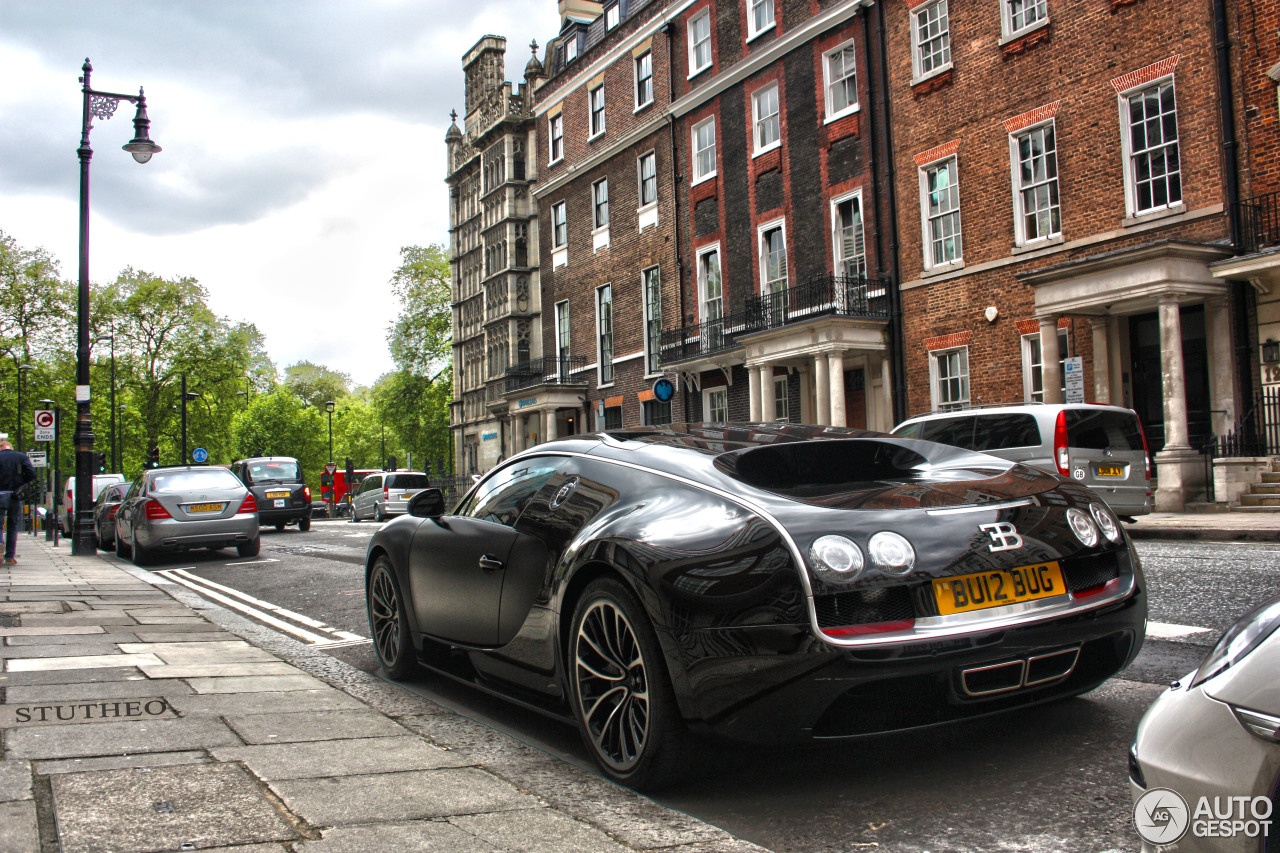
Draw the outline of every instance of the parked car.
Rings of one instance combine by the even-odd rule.
[[[759,744],[851,737],[939,724],[1072,696],[1091,690],[1133,660],[1143,641],[1147,606],[1139,560],[1110,509],[1080,485],[999,458],[928,442],[830,426],[764,425],[676,425],[564,437],[520,453],[486,474],[451,511],[437,488],[414,495],[407,516],[393,520],[372,536],[366,558],[366,603],[375,652],[390,678],[404,679],[421,663],[576,724],[589,751],[607,776],[636,788],[655,788],[687,769],[686,738],[695,733]]]
[[[235,546],[240,557],[255,557],[260,551],[259,517],[255,498],[245,485],[225,467],[171,466],[146,470],[132,484],[116,514],[116,533],[117,553],[140,566],[149,565],[160,552],[200,548],[215,550]]]
[[[1143,853],[1165,848],[1196,853],[1203,851],[1238,851],[1242,853],[1272,853],[1280,849],[1280,596],[1254,607],[1222,635],[1198,669],[1174,684],[1144,713],[1129,755],[1129,774],[1135,806],[1135,824],[1143,838]]]
[[[61,519],[64,533],[70,535],[73,530],[73,521],[76,510],[75,484],[76,478],[72,476],[67,478],[63,492],[63,506]],[[119,473],[92,474],[92,495],[95,502],[103,489],[112,484],[127,483],[125,476]]]
[[[893,430],[894,435],[930,440],[998,456],[1072,479],[1096,491],[1114,512],[1127,519],[1152,512],[1151,464],[1145,436],[1136,413],[1126,408],[1085,403],[1063,404],[1001,405],[926,414],[907,419]]]
[[[260,524],[282,530],[286,525],[296,523],[300,531],[310,530],[312,513],[311,490],[305,483],[298,460],[290,457],[254,457],[234,462],[230,469],[249,489],[257,502]]]
[[[115,519],[118,509],[129,487],[129,483],[116,483],[106,487],[99,493],[94,505],[95,532],[98,548],[112,551],[115,547]]]
[[[430,486],[429,476],[425,473],[412,471],[395,471],[391,472],[376,472],[365,477],[352,501],[352,520],[357,522],[366,517],[381,522],[391,517],[406,512],[408,501],[418,492]]]

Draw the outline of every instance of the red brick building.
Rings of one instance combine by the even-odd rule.
[[[1205,466],[1199,450],[1209,433],[1222,434],[1236,419],[1245,378],[1234,367],[1242,336],[1236,321],[1249,307],[1232,283],[1213,274],[1212,265],[1232,252],[1212,6],[1160,0],[1107,0],[1068,4],[1058,0],[889,2],[886,15],[908,397],[911,412],[970,405],[1070,398],[1134,407],[1142,419],[1158,468],[1157,508],[1177,509],[1202,490]],[[1065,387],[1064,370],[1083,373],[1083,387]]]

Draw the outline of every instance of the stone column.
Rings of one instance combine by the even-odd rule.
[[[827,354],[831,404],[831,425],[841,427],[847,426],[843,360],[843,352],[835,351]]]
[[[550,441],[558,438],[558,433],[556,415],[556,410],[553,408],[546,410],[545,414],[546,426],[544,433],[545,437],[544,441]]]
[[[894,427],[893,400],[890,358],[882,354],[880,363],[882,383],[883,417],[881,425],[881,430],[888,431]]]
[[[1093,351],[1094,402],[1101,404],[1113,404],[1110,385],[1110,368],[1111,354],[1109,350],[1109,327],[1113,321],[1109,315],[1090,319],[1092,333]]]
[[[760,390],[760,421],[766,423],[773,423],[776,419],[775,394],[773,372],[772,365],[764,365],[757,368],[759,378],[758,383]]]
[[[1121,319],[1113,316],[1107,327],[1107,337],[1111,363],[1109,384],[1111,389],[1112,403],[1119,406],[1128,406],[1124,394],[1123,376],[1125,371],[1124,350],[1121,346],[1120,331]]]
[[[821,425],[831,425],[830,396],[830,387],[828,375],[828,362],[825,354],[818,354],[814,359],[815,369],[816,412],[815,423]]]
[[[1185,379],[1179,302],[1176,294],[1164,294],[1159,297],[1159,329],[1161,345],[1163,407],[1164,415],[1164,449],[1155,456],[1158,485],[1155,494],[1155,509],[1160,512],[1183,512],[1186,504],[1204,485],[1204,465],[1200,454],[1189,446]]]
[[[513,415],[509,421],[509,439],[511,455],[515,455],[523,450],[524,427],[524,417],[519,415]]]
[[[1045,403],[1064,403],[1060,361],[1061,357],[1058,341],[1058,322],[1056,317],[1040,317],[1039,322],[1041,353],[1043,397]]]
[[[801,409],[800,416],[801,422],[808,424],[814,424],[814,402],[812,398],[812,386],[811,375],[807,368],[800,368],[799,372]]]
[[[753,423],[757,423],[761,421],[761,396],[760,379],[759,374],[755,367],[749,365],[747,368],[749,380],[749,421]]]
[[[1211,408],[1214,412],[1211,417],[1211,428],[1215,435],[1224,435],[1231,430],[1237,418],[1232,374],[1231,335],[1227,298],[1215,298],[1206,302],[1206,326],[1210,376],[1210,392]]]

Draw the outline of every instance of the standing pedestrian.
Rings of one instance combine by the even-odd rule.
[[[3,521],[5,536],[4,563],[9,564],[16,564],[16,546],[18,529],[22,522],[23,492],[27,483],[32,482],[36,479],[36,473],[30,459],[23,453],[13,449],[11,442],[6,437],[0,440],[0,512],[3,512]]]

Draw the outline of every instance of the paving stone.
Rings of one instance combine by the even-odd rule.
[[[614,841],[601,831],[554,809],[542,808],[460,816],[448,818],[451,823],[503,851],[538,853],[550,850],[580,853],[626,853],[632,849]]]
[[[244,762],[259,778],[270,780],[312,778],[471,766],[476,763],[463,753],[436,748],[415,735],[400,737],[354,739],[338,744],[330,742],[302,743],[286,743],[258,746],[219,748],[212,753],[217,760]]]
[[[81,670],[44,670],[24,672],[8,672],[0,673],[0,687],[52,684],[67,684],[85,682],[123,681],[145,679],[144,675],[134,666]]]
[[[7,614],[61,613],[64,609],[60,601],[24,602],[8,601],[0,602],[0,613]]]
[[[31,772],[31,763],[24,760],[15,759],[0,761],[0,802],[7,802],[32,799]]]
[[[171,704],[182,715],[244,716],[258,714],[276,714],[307,711],[329,711],[344,710],[367,711],[367,706],[354,698],[336,689],[335,688],[268,693],[258,692],[243,695],[229,694],[218,694],[167,696]]]
[[[120,699],[148,696],[163,696],[173,704],[174,697],[191,695],[192,689],[182,680],[155,680],[140,678],[132,681],[23,686],[9,687],[5,693],[6,704],[24,704],[32,702]]]
[[[35,635],[11,635],[4,639],[5,645],[9,647],[25,647],[47,645],[56,645],[69,646],[94,640],[116,644],[123,642],[132,642],[136,639],[134,634],[130,633],[113,634],[107,633],[99,626],[93,626],[93,633],[81,634],[67,634],[63,633]]]
[[[362,738],[395,737],[408,734],[404,728],[380,714],[366,709],[362,710],[317,711],[279,714],[263,714],[227,717],[226,721],[241,737],[248,744],[289,743],[328,740]]]
[[[444,821],[413,821],[409,822],[333,828],[325,831],[322,839],[293,845],[298,853],[368,853],[372,851],[396,851],[400,853],[506,853]]]
[[[99,639],[93,642],[88,642],[82,637],[78,637],[72,642],[59,644],[7,645],[0,648],[0,660],[116,654],[120,651],[117,644],[105,639]],[[102,635],[92,635],[98,638]]]
[[[47,725],[12,729],[5,733],[7,758],[48,759],[155,752],[168,752],[192,749],[242,745],[242,741],[220,721],[209,718],[175,719],[146,719],[134,721]]]
[[[24,659],[9,659],[6,664],[6,670],[11,673],[33,671],[70,670],[105,668],[116,668],[122,666],[162,665],[156,656],[148,654],[137,654],[133,655],[115,654],[107,655],[73,656],[54,658]]]
[[[134,625],[138,624],[133,618],[121,613],[98,611],[84,611],[80,612],[57,614],[34,614],[22,616],[22,627],[101,625]]]
[[[96,722],[147,719],[176,718],[177,714],[163,698],[153,695],[143,697],[86,701],[67,701],[57,700],[50,702],[0,705],[0,728],[10,728],[67,723],[83,724]]]
[[[61,760],[45,760],[33,762],[37,773],[44,775],[130,768],[146,767],[150,768],[198,763],[209,763],[211,759],[205,750],[188,750],[183,751],[152,753],[96,758],[77,758]]]
[[[0,853],[30,853],[41,849],[34,800],[0,803]]]
[[[212,677],[188,678],[188,684],[200,694],[267,692],[322,689],[330,687],[325,682],[295,670],[293,674],[278,676]]]
[[[300,674],[296,668],[271,656],[266,660],[258,662],[187,664],[167,664],[157,661],[153,664],[140,664],[139,669],[150,678],[240,677],[259,676],[287,676],[293,674]]]
[[[138,642],[147,643],[163,642],[168,643],[202,643],[221,642],[223,637],[227,636],[224,632],[212,630],[189,629],[175,630],[165,632],[158,629],[169,629],[182,626],[140,626],[134,633]]]
[[[149,653],[154,654],[167,664],[176,665],[257,662],[278,662],[277,658],[271,654],[242,642],[215,641],[194,644],[190,643],[125,643],[120,645],[120,650],[125,653]]]
[[[152,626],[165,625],[184,626],[196,624],[206,621],[202,618],[194,615],[190,616],[147,616],[141,615],[136,618],[136,624]]]
[[[244,769],[228,763],[62,774],[51,779],[62,853],[98,853],[108,849],[116,853],[141,853],[145,851],[188,849],[298,839],[297,833],[273,807]]]
[[[141,634],[145,631],[148,635],[171,634],[208,634],[221,635],[214,639],[220,639],[232,636],[222,628],[202,619],[198,619],[181,624],[159,624],[135,625],[136,633]],[[173,643],[173,639],[166,637],[163,641]]]
[[[102,626],[86,625],[80,626],[62,626],[56,627],[48,626],[0,628],[0,637],[7,637],[11,639],[19,637],[64,637],[70,635],[80,635],[103,634],[105,630]]]
[[[398,821],[534,807],[539,802],[509,784],[479,769],[461,768],[301,780],[280,780],[268,783],[293,811],[318,826],[385,821]]]

